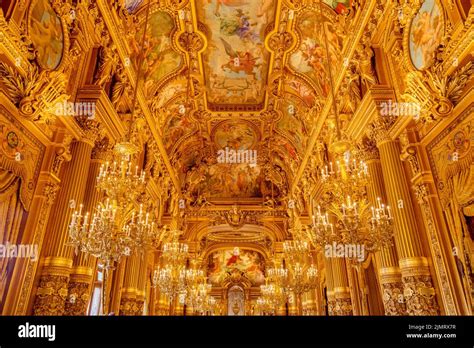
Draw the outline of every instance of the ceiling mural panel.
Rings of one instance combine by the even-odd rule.
[[[289,62],[290,67],[296,72],[308,77],[318,95],[327,96],[330,89],[328,71],[327,55],[324,36],[326,30],[329,48],[330,64],[333,67],[337,67],[341,59],[342,40],[335,32],[333,24],[325,19],[324,25],[326,29],[321,26],[321,14],[316,11],[305,11],[298,17],[296,26],[300,37],[300,44],[297,50],[291,56]]]
[[[143,46],[139,45],[143,40],[143,29],[137,32],[135,39],[131,40],[130,44],[134,57],[138,57],[142,56],[143,60],[142,69],[143,77],[145,81],[145,90],[149,91],[151,86],[162,80],[168,75],[181,67],[182,63],[182,56],[176,49],[173,44],[173,36],[177,29],[177,25],[174,18],[168,13],[164,11],[158,10],[150,15],[149,22],[147,26],[147,32],[145,36],[145,40]]]
[[[273,1],[265,0],[197,0],[196,4],[198,20],[206,27],[206,34],[208,41],[208,46],[203,55],[208,108],[212,109],[218,105],[263,105],[265,94],[265,87],[268,71],[268,62],[271,55],[264,49],[265,29],[273,19],[274,15]]]
[[[209,280],[216,285],[222,284],[226,280],[230,278],[236,281],[240,280],[242,276],[246,278],[255,286],[258,286],[264,283],[264,278],[265,262],[263,256],[258,252],[251,250],[243,250],[237,247],[230,249],[220,250],[209,255],[208,264],[208,270]]]

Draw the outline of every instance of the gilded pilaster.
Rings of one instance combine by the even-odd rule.
[[[428,162],[426,158],[426,153],[416,141],[416,133],[408,131],[399,136],[404,149],[401,158],[410,164],[412,179],[412,188],[418,203],[421,209],[421,213],[434,262],[433,265],[436,273],[438,285],[440,289],[441,304],[446,315],[470,314],[467,304],[464,300],[461,280],[458,276],[457,268],[452,251],[453,246],[448,238],[449,231],[443,215],[440,201],[438,197]],[[458,296],[453,295],[457,292]]]

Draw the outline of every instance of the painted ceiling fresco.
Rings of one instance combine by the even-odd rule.
[[[322,28],[320,14],[315,11],[305,11],[298,19],[297,28],[301,36],[301,43],[298,49],[290,56],[290,66],[294,71],[305,75],[310,78],[315,90],[318,95],[327,96],[330,88],[327,60],[327,54],[324,42],[324,29],[328,36],[330,60],[331,67],[335,67],[341,60],[340,53],[342,44],[341,39],[336,35],[331,23],[325,22],[326,29]]]
[[[238,277],[244,275],[254,286],[258,286],[264,283],[264,279],[265,261],[261,254],[252,250],[244,250],[237,247],[231,249],[220,250],[209,255],[208,264],[208,271],[209,279],[212,284],[219,285],[225,281],[232,277]]]
[[[287,194],[303,158],[319,113],[330,90],[327,51],[324,43],[328,40],[329,60],[334,75],[342,64],[343,41],[337,28],[338,16],[347,16],[351,13],[352,0],[324,0],[323,11],[316,7],[294,11],[290,1],[250,0],[195,0],[182,2],[182,9],[174,12],[157,5],[152,7],[144,43],[140,39],[143,35],[143,28],[134,31],[131,58],[136,68],[141,57],[145,94],[156,120],[156,126],[162,136],[163,144],[181,186],[182,195],[192,207],[224,200],[249,199],[265,202],[269,197]],[[227,149],[237,151],[256,151],[255,163],[228,160],[219,162],[219,151]],[[146,1],[127,1],[127,8],[144,24]]]
[[[267,81],[269,53],[264,47],[265,29],[274,18],[274,0],[197,0],[196,4],[198,20],[205,25],[208,42],[208,47],[203,57],[208,108],[212,109],[217,105],[228,104],[232,105],[239,104],[251,104],[262,105],[265,95],[265,85]]]

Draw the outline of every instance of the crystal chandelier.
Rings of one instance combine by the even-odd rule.
[[[195,314],[202,314],[206,311],[206,307],[208,300],[209,295],[212,289],[212,285],[207,283],[201,283],[199,284],[195,284],[188,290],[186,300],[186,304],[192,307]]]
[[[284,277],[286,281],[284,289],[287,294],[287,298],[292,293],[296,296],[298,312],[301,314],[302,310],[301,299],[302,294],[316,288],[317,284],[317,279],[318,273],[316,268],[311,261],[311,255],[308,242],[301,240],[294,240],[292,241],[285,241],[283,244],[283,248],[287,269],[287,273]],[[283,275],[282,271],[277,272]]]
[[[107,199],[104,205],[99,204],[95,212],[91,217],[89,212],[82,214],[83,205],[81,203],[79,211],[74,211],[69,228],[69,244],[75,248],[76,254],[79,250],[97,258],[104,266],[106,270],[112,269],[115,262],[119,262],[123,256],[129,256],[134,246],[129,230],[120,223],[123,218],[123,210],[114,203]]]
[[[156,269],[155,269],[152,281],[154,287],[158,287],[161,293],[162,293],[168,297],[170,301],[170,308],[174,299],[178,296],[182,295],[186,296],[185,270],[179,267],[174,267],[170,265],[165,265]]]
[[[269,281],[278,285],[279,286],[283,286],[286,282],[288,278],[288,270],[282,267],[273,267],[267,269],[267,277]]]
[[[153,287],[158,287],[161,292],[169,298],[170,302],[170,313],[172,310],[173,300],[178,296],[186,296],[187,291],[186,276],[190,274],[186,268],[186,262],[188,255],[188,245],[178,241],[178,237],[181,231],[172,230],[173,240],[163,244],[162,248],[161,263],[161,267],[159,267],[154,271],[153,282]]]
[[[313,243],[324,247],[333,243],[347,245],[363,245],[367,251],[373,252],[392,244],[393,230],[393,216],[392,218],[390,207],[383,205],[378,197],[378,207],[368,209],[368,204],[362,203],[362,208],[348,196],[346,201],[337,208],[331,210],[331,215],[337,223],[336,228],[329,220],[328,212],[322,214],[320,206],[314,217],[313,215],[313,224],[309,233]],[[332,207],[337,206],[333,202]],[[372,216],[369,215],[371,210]]]
[[[284,288],[278,284],[272,282],[268,282],[268,283],[260,286],[261,297],[265,302],[265,306],[264,311],[268,314],[275,315],[277,310],[286,303],[287,295]]]
[[[369,221],[370,237],[371,245],[369,245],[369,249],[376,250],[389,246],[393,244],[394,222],[393,215],[392,217],[390,206],[386,206],[381,203],[381,199],[379,197],[377,200],[378,204],[376,208],[372,207],[371,208],[372,215]]]
[[[156,245],[159,240],[160,233],[157,228],[154,222],[151,222],[150,215],[147,211],[146,215],[143,209],[143,204],[140,204],[140,208],[139,213],[135,217],[135,211],[132,212],[132,216],[130,221],[124,225],[124,229],[126,233],[130,238],[133,245],[133,249],[140,251],[142,253],[154,245]],[[166,227],[164,227],[161,234],[166,231]]]
[[[305,258],[309,253],[309,245],[307,241],[298,239],[299,240],[288,240],[283,243],[283,251],[285,255],[285,259],[291,263],[295,263],[300,262],[305,259]],[[292,233],[290,229],[291,234]]]
[[[207,298],[207,300],[205,302],[204,312],[211,316],[215,314],[215,311],[217,307],[217,301],[215,298],[215,297],[209,295]]]
[[[166,264],[170,264],[174,266],[179,266],[185,263],[188,256],[188,245],[175,240],[170,242],[164,243],[162,249],[162,256]]]
[[[120,158],[120,162],[115,161],[111,164],[107,162],[101,165],[99,174],[97,177],[97,187],[102,190],[105,191],[108,197],[112,197],[121,198],[127,201],[135,201],[138,196],[145,190],[145,173],[143,170],[138,174],[138,167],[136,164],[133,172],[132,168],[133,164],[131,159],[133,154],[137,151],[135,147],[131,143],[125,142],[116,145],[114,150],[116,156]]]
[[[286,288],[287,291],[295,293],[299,297],[304,293],[316,288],[317,284],[317,280],[318,272],[316,268],[313,264],[310,264],[308,268],[307,264],[297,263],[290,266],[290,275],[289,281]]]
[[[334,167],[333,162],[329,162],[329,169],[327,164],[324,169],[321,169],[321,179],[323,183],[333,182],[331,184],[338,183],[344,183],[345,185],[354,184],[358,186],[365,181],[368,177],[368,168],[367,164],[363,161],[358,161],[354,159],[350,162],[350,153],[346,152],[344,155],[344,159],[341,164],[341,161],[337,160]]]
[[[154,223],[150,223],[148,214],[144,217],[142,206],[136,222],[133,217],[130,224],[127,223],[127,215],[129,211],[126,204],[119,205],[117,201],[107,198],[104,203],[99,204],[91,217],[90,212],[82,213],[83,205],[81,204],[79,210],[74,212],[68,229],[69,235],[69,240],[68,244],[74,247],[76,253],[80,251],[96,257],[103,266],[105,271],[102,286],[102,308],[103,314],[107,313],[106,289],[109,271],[114,268],[114,264],[120,262],[122,258],[128,256],[137,249],[143,252],[144,249],[149,246],[150,240],[154,238],[157,233]]]

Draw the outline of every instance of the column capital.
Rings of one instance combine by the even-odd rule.
[[[375,139],[370,139],[366,138],[365,140],[360,143],[359,148],[358,154],[361,158],[363,161],[367,162],[375,160],[380,160],[380,154],[375,141],[373,140]]]
[[[92,146],[94,146],[96,141],[100,138],[100,136],[103,131],[103,129],[100,124],[97,120],[84,117],[80,117],[82,118],[78,118],[78,123],[83,131],[82,134],[81,141],[88,143]]]
[[[393,140],[390,134],[390,127],[394,124],[394,119],[390,117],[377,117],[373,123],[369,125],[366,133],[368,137],[374,141],[379,146],[383,143],[388,142]]]

